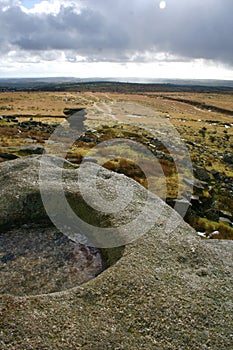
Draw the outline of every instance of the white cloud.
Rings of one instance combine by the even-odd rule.
[[[47,71],[46,75],[52,74],[61,75],[65,74],[79,76],[85,74],[112,76],[133,76],[137,75],[151,77],[172,77],[183,76],[195,78],[205,77],[214,78],[219,77],[232,78],[233,52],[231,35],[233,28],[231,14],[233,10],[233,2],[229,0],[188,0],[167,1],[166,10],[161,11],[159,6],[160,0],[50,0],[37,1],[25,0],[0,0],[0,65],[2,74],[10,73],[32,75]],[[229,65],[229,69],[223,67],[219,62]]]
[[[29,14],[51,14],[55,15],[59,14],[61,7],[71,7],[76,10],[75,13],[80,13],[81,5],[79,1],[65,0],[43,0],[43,1],[33,4],[35,5],[31,8],[27,8],[25,5],[21,4],[20,7],[23,12]]]
[[[193,60],[188,62],[180,61],[165,61],[161,60],[156,62],[143,62],[139,63],[135,62],[118,63],[114,62],[83,62],[84,57],[76,57],[74,51],[72,56],[70,56],[71,52],[51,51],[42,55],[39,53],[29,54],[23,51],[12,51],[0,59],[0,75],[3,77],[22,77],[67,76],[80,78],[93,77],[110,78],[114,77],[119,78],[125,77],[130,78],[151,78],[198,79],[220,79],[233,80],[233,72],[221,65],[217,65],[213,61],[205,60]]]

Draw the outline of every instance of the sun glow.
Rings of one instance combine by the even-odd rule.
[[[166,8],[166,1],[161,1],[159,5],[160,9],[163,10]]]

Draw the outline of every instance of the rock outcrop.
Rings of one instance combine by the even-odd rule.
[[[223,158],[223,161],[227,163],[232,165],[233,163],[233,154],[225,154]]]
[[[197,236],[192,228],[187,224],[169,207],[158,198],[149,193],[137,183],[123,175],[114,174],[93,163],[86,163],[91,172],[97,171],[98,187],[106,198],[113,200],[116,196],[109,186],[115,183],[124,187],[127,196],[134,192],[130,205],[120,212],[99,214],[83,204],[81,192],[76,185],[77,171],[67,162],[63,171],[64,189],[68,199],[82,202],[82,214],[84,219],[96,225],[120,227],[139,215],[145,206],[145,199],[149,203],[147,211],[143,211],[143,220],[134,228],[142,231],[147,223],[155,222],[142,236],[121,248],[102,249],[102,256],[108,263],[109,268],[88,283],[60,293],[34,296],[18,297],[8,294],[1,294],[1,349],[120,349],[145,350],[156,349],[190,349],[194,350],[205,349],[215,350],[232,348],[233,340],[232,300],[233,278],[233,246],[231,241],[206,241]],[[33,156],[7,162],[0,164],[0,182],[1,186],[0,213],[1,234],[7,231],[9,226],[44,220],[49,222],[41,200],[38,181],[38,172],[41,156]],[[49,192],[52,196],[56,191],[56,173],[59,169],[60,159],[47,157],[48,178],[51,178]],[[94,197],[93,188],[89,185],[89,198]],[[83,187],[88,189],[88,180],[83,179]],[[134,232],[126,232],[126,236],[134,237]],[[159,209],[162,215],[156,215]]]

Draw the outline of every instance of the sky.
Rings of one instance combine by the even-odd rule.
[[[98,77],[102,78],[109,77],[183,79],[220,79],[233,80],[233,23],[232,19],[233,7],[233,0],[94,0],[0,0],[0,77],[75,77],[79,78]]]

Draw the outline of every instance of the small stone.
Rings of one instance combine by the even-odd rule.
[[[217,231],[214,231],[210,233],[209,232],[208,238],[213,238],[219,235],[220,233],[220,232],[216,230]]]
[[[224,154],[223,161],[226,163],[233,164],[233,154],[229,154],[229,153],[225,155]]]
[[[82,161],[84,163],[89,162],[93,163],[97,163],[97,159],[96,159],[93,157],[84,157]]]
[[[232,223],[230,219],[223,217],[219,217],[219,221],[227,224],[232,225]]]

